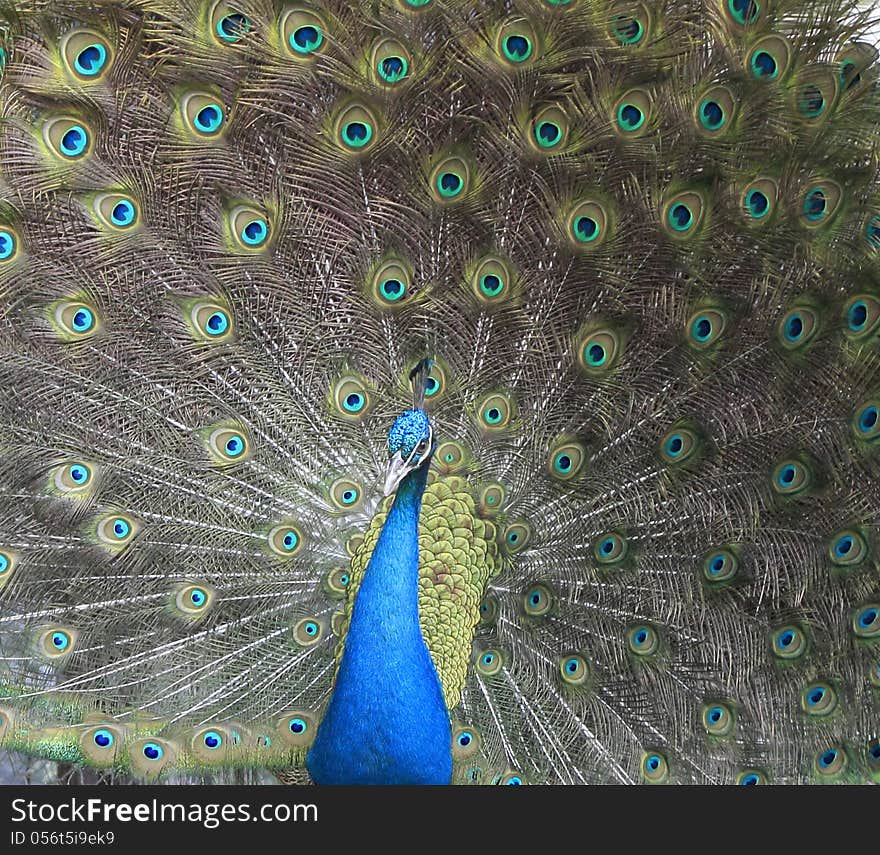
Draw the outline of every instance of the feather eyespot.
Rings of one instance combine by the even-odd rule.
[[[104,76],[109,68],[113,58],[113,54],[109,43],[104,37],[95,32],[87,30],[74,30],[66,35],[61,42],[61,54],[67,70],[73,77],[82,82],[89,82],[97,80]]]
[[[220,0],[220,2],[215,3],[211,12],[210,21],[212,36],[223,46],[235,44],[245,37],[251,30],[252,22],[247,16],[229,3]]]
[[[65,161],[73,161],[83,159],[91,153],[93,145],[93,133],[86,123],[81,120],[70,117],[63,117],[47,121],[43,127],[43,138],[50,150],[58,157]]]

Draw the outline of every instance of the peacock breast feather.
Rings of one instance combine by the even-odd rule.
[[[459,704],[471,657],[473,640],[488,580],[502,570],[502,557],[496,540],[497,528],[494,522],[482,517],[468,482],[459,476],[441,475],[432,471],[423,497],[419,525],[419,612],[421,631],[438,673],[447,707],[451,710]],[[352,558],[346,602],[337,625],[339,640],[336,652],[337,669],[343,653],[346,635],[356,595],[393,500],[390,496],[380,504]]]

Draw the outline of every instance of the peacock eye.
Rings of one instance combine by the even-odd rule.
[[[424,438],[416,447],[415,452],[421,455],[425,453],[428,449],[428,441]]]

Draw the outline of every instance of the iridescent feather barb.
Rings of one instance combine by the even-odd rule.
[[[454,783],[778,783],[867,781],[880,778],[880,466],[880,191],[877,132],[880,109],[870,12],[851,0],[600,0],[294,2],[167,0],[110,3],[29,1],[1,4],[0,129],[0,741],[8,750],[90,767],[111,780],[229,780],[261,774],[299,781],[332,692],[356,602],[396,608],[363,585],[395,500],[378,489],[391,452],[417,467],[430,457],[417,529],[418,634],[428,648],[447,712]],[[380,733],[406,731],[407,699],[384,710]],[[382,664],[401,650],[389,641]]]

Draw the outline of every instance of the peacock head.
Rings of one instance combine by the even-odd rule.
[[[424,411],[420,409],[412,409],[404,412],[397,418],[389,433],[388,444],[390,458],[386,473],[384,492],[386,496],[391,495],[409,473],[419,468],[428,466],[436,446],[431,423]]]

